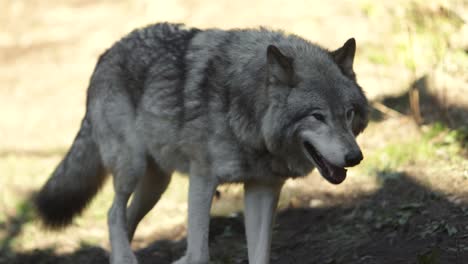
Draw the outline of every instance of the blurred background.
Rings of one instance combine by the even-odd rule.
[[[84,111],[87,84],[99,55],[117,40],[135,28],[162,21],[182,22],[192,27],[227,29],[231,28],[265,26],[297,34],[330,49],[338,48],[350,37],[356,37],[358,47],[355,64],[358,80],[371,102],[371,121],[368,128],[359,138],[366,159],[361,165],[350,170],[348,179],[339,186],[331,186],[315,172],[304,179],[288,181],[282,193],[280,204],[281,210],[274,231],[272,263],[467,263],[468,252],[468,0],[398,1],[347,0],[333,1],[305,0],[214,1],[178,0],[171,1],[127,0],[0,0],[0,263],[107,263],[108,240],[106,215],[112,198],[112,191],[109,182],[84,214],[69,228],[60,233],[45,232],[35,219],[29,198],[44,182],[66,152],[78,130]],[[137,250],[140,263],[169,263],[183,252],[187,203],[187,178],[175,174],[169,189],[161,201],[140,224],[133,246]],[[242,187],[230,184],[219,189],[221,195],[214,200],[210,248],[214,263],[247,263],[242,223]]]

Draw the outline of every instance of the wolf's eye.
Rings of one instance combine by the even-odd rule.
[[[319,113],[316,113],[312,114],[313,117],[319,121],[324,122],[325,120],[325,116]]]
[[[355,114],[354,109],[349,109],[348,111],[347,109],[346,116],[347,120],[351,121],[353,119],[354,115]]]

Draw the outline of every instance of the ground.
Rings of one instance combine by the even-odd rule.
[[[108,263],[107,211],[112,197],[111,183],[107,184],[85,213],[63,232],[55,233],[41,229],[30,202],[30,197],[44,182],[69,147],[83,117],[86,86],[98,56],[116,40],[134,28],[158,21],[175,21],[202,28],[211,27],[231,28],[264,25],[298,34],[331,49],[339,47],[350,37],[356,37],[358,48],[355,65],[359,81],[371,102],[371,121],[368,128],[358,139],[365,156],[363,164],[350,170],[348,178],[342,185],[330,185],[315,172],[303,179],[288,181],[280,196],[280,211],[274,229],[271,263],[285,264],[290,263],[377,263],[460,264],[468,262],[468,84],[468,2],[463,0],[443,1],[377,1],[363,0],[317,1],[205,1],[201,4],[193,0],[161,1],[60,0],[42,1],[36,0],[0,1],[0,51],[0,138],[0,264],[93,263]],[[140,263],[170,263],[182,254],[185,248],[186,192],[188,184],[185,176],[176,174],[162,200],[141,223],[132,246],[136,251]],[[242,188],[238,184],[220,187],[220,196],[214,199],[210,234],[212,263],[247,263],[242,214]],[[408,102],[419,96],[420,119]]]

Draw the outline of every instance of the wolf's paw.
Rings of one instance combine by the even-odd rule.
[[[182,257],[178,260],[172,263],[173,264],[207,264],[209,263],[208,259],[207,261],[197,261],[189,260],[187,256],[184,256]]]
[[[187,262],[187,258],[188,257],[184,256],[182,257],[178,260],[172,263],[173,264],[190,264]]]

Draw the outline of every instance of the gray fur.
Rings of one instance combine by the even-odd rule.
[[[209,259],[207,234],[210,202],[217,185],[230,182],[247,182],[246,194],[253,203],[249,205],[248,230],[264,230],[249,235],[249,247],[250,263],[268,263],[272,221],[279,191],[285,179],[307,175],[317,165],[304,145],[311,144],[324,159],[334,166],[344,167],[356,165],[363,158],[354,138],[367,126],[367,101],[356,80],[352,66],[356,44],[352,38],[340,49],[330,52],[297,36],[263,28],[242,30],[188,29],[181,24],[154,24],[134,31],[114,45],[101,56],[91,79],[88,94],[86,123],[81,130],[91,132],[77,138],[70,152],[62,162],[78,168],[86,161],[93,161],[96,166],[87,167],[79,171],[82,175],[58,168],[41,192],[38,207],[46,223],[69,223],[72,217],[46,213],[58,209],[53,201],[64,200],[75,210],[72,216],[82,210],[82,205],[69,200],[69,192],[54,192],[53,188],[72,189],[82,181],[89,181],[89,189],[96,190],[102,181],[100,175],[104,168],[113,174],[115,197],[109,213],[109,228],[112,251],[111,264],[137,263],[128,243],[139,221],[155,204],[166,188],[172,172],[177,171],[190,174],[188,241],[187,255],[175,263],[207,263]],[[78,142],[82,136],[89,142],[87,151],[98,150],[87,156],[75,156]],[[127,201],[134,191],[136,195],[127,211]],[[89,201],[96,191],[87,191],[85,200]],[[52,181],[60,182],[60,187],[50,188]]]

